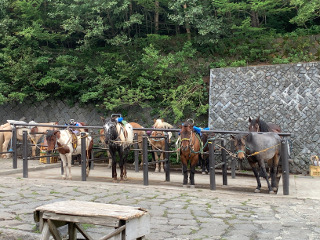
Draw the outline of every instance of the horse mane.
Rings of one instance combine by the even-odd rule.
[[[264,121],[260,119],[259,122],[260,133],[261,132],[267,132],[271,131],[271,130],[267,123]]]
[[[172,125],[164,121],[162,120],[164,119],[156,119],[154,124],[153,127],[156,128],[170,129],[174,128]]]

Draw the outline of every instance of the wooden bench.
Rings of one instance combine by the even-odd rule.
[[[75,201],[61,201],[37,207],[34,212],[34,220],[40,223],[41,240],[49,240],[51,234],[55,240],[61,240],[62,238],[61,234],[57,228],[64,225],[68,225],[69,240],[77,240],[77,229],[87,240],[93,240],[85,230],[80,223],[84,223],[112,227],[116,230],[101,238],[100,240],[104,240],[112,238],[122,240],[141,239],[150,232],[150,214],[145,210],[137,207],[98,203],[93,202]]]

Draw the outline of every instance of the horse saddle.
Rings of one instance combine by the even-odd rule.
[[[73,149],[75,150],[77,147],[77,135],[70,129],[69,129],[71,136]]]

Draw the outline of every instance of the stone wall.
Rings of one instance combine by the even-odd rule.
[[[291,157],[293,161],[290,165],[291,172],[300,173],[306,173],[309,169],[311,155],[319,155],[320,135],[320,67],[320,62],[307,63],[257,66],[236,68],[229,68],[211,69],[210,73],[209,126],[215,129],[219,129],[241,131],[247,131],[249,125],[248,120],[249,116],[254,118],[258,116],[267,122],[272,122],[281,126],[283,132],[293,133],[293,136],[289,138],[292,145],[292,152]]]

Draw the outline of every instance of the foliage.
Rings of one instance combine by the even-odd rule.
[[[206,116],[208,107],[208,87],[203,79],[209,75],[209,69],[213,67],[238,67],[252,64],[279,63],[287,63],[303,61],[318,61],[320,56],[319,45],[319,2],[307,0],[254,0],[250,1],[216,0],[205,1],[195,0],[116,0],[103,1],[65,0],[0,0],[0,105],[10,101],[23,102],[27,99],[41,101],[48,98],[59,99],[73,103],[94,104],[103,111],[118,111],[125,112],[130,106],[151,107],[152,114],[171,119],[176,122],[185,117]]]

